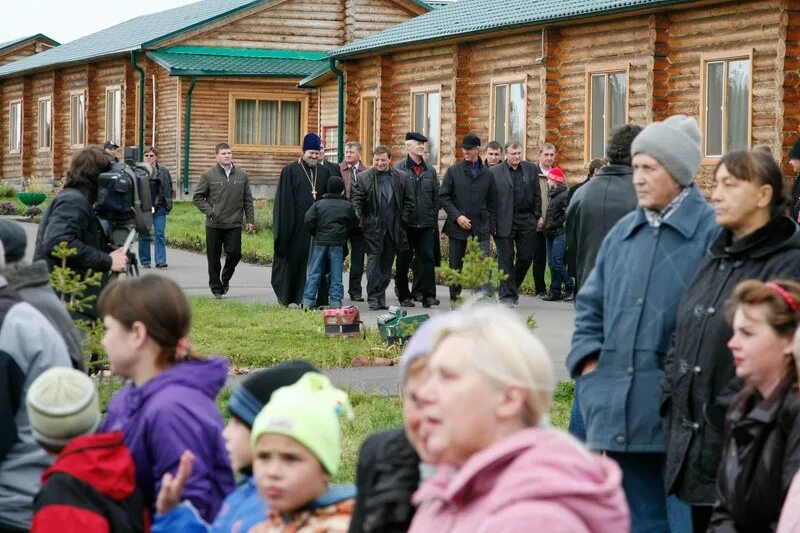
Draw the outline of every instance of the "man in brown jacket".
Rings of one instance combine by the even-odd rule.
[[[246,219],[246,230],[251,234],[254,230],[254,206],[247,173],[233,164],[231,147],[226,143],[221,143],[215,146],[217,164],[203,173],[194,191],[193,202],[206,216],[206,248],[209,277],[209,285],[214,298],[221,298],[229,289],[229,282],[241,257],[241,233],[243,217]],[[226,257],[224,269],[220,275],[223,247]]]

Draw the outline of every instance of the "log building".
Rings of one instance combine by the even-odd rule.
[[[113,140],[122,147],[155,144],[159,149],[159,161],[187,186],[214,162],[214,146],[221,141],[232,144],[235,160],[252,175],[255,195],[267,196],[283,165],[299,156],[303,136],[310,131],[325,131],[329,156],[336,159],[337,115],[321,117],[320,98],[324,96],[319,89],[297,87],[302,79],[330,71],[331,63],[324,52],[430,11],[430,6],[418,0],[205,0],[192,4],[136,18],[79,39],[3,64],[5,51],[0,44],[0,178],[9,179],[31,178],[45,182],[61,179],[68,170],[71,154],[84,146]],[[45,39],[33,44],[45,46]]]
[[[435,10],[332,51],[329,56],[338,60],[346,79],[345,138],[389,145],[396,156],[402,154],[405,131],[421,130],[432,139],[431,155],[441,171],[459,159],[458,143],[463,135],[475,131],[483,140],[520,141],[528,159],[536,161],[541,143],[552,142],[559,148],[558,163],[573,181],[583,176],[589,159],[603,155],[609,130],[628,121],[643,124],[681,112],[698,118],[703,134],[703,168],[699,182],[707,186],[714,165],[727,150],[766,145],[784,162],[800,128],[800,0],[689,1],[649,0],[593,0],[581,3],[550,0],[467,0]]]

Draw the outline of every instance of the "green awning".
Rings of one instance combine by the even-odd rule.
[[[147,55],[158,64],[169,70],[171,76],[204,76],[223,77],[227,76],[248,77],[298,77],[303,78],[317,73],[328,64],[325,52],[308,52],[288,50],[240,49],[200,47],[174,47],[147,52]]]

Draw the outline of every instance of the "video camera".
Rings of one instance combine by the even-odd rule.
[[[149,181],[155,171],[149,164],[138,162],[138,147],[125,147],[125,162],[114,162],[110,170],[98,175],[98,192],[95,211],[105,231],[112,249],[124,247],[129,255],[129,262],[133,267],[136,263],[136,258],[129,250],[136,233],[149,234],[152,227],[152,204]]]

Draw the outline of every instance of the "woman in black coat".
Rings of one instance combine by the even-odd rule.
[[[784,280],[766,282],[749,280],[738,284],[731,302],[736,305],[732,320],[733,334],[728,344],[732,352],[736,375],[744,382],[745,388],[736,396],[726,417],[722,460],[717,475],[716,501],[708,531],[717,533],[730,532],[766,533],[775,531],[787,492],[800,464],[800,397],[793,351],[793,338],[800,319],[800,283]]]
[[[37,233],[34,260],[42,259],[46,261],[51,272],[61,262],[50,254],[61,242],[66,242],[69,248],[75,249],[76,253],[67,259],[67,267],[83,276],[89,271],[103,273],[103,281],[100,287],[92,287],[87,295],[98,294],[107,281],[109,272],[124,272],[127,265],[127,255],[121,248],[109,253],[107,239],[93,206],[97,199],[99,174],[108,171],[111,167],[111,160],[104,151],[96,147],[90,147],[82,150],[73,156],[63,189],[46,209]],[[83,310],[77,318],[97,319],[96,299],[89,309]]]
[[[720,161],[715,172],[716,186],[712,196],[718,224],[724,229],[708,251],[679,306],[674,345],[666,357],[662,409],[667,451],[665,481],[667,490],[692,506],[694,531],[706,531],[715,498],[715,476],[721,459],[722,437],[725,413],[734,396],[741,388],[741,381],[735,379],[733,360],[727,343],[733,333],[724,313],[725,303],[738,283],[747,279],[795,278],[800,272],[800,235],[796,223],[782,215],[784,200],[782,175],[777,165],[768,154],[741,151],[728,154]]]

